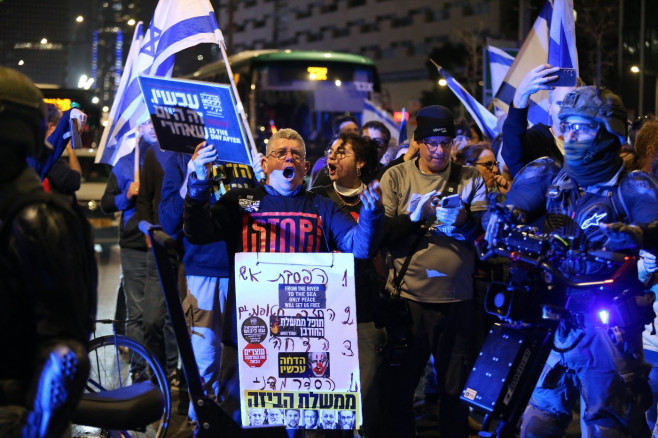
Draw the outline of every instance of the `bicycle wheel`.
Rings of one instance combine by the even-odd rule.
[[[128,437],[151,438],[165,438],[171,414],[171,396],[169,386],[164,372],[160,364],[147,349],[132,339],[121,335],[110,335],[93,339],[90,344],[89,356],[90,364],[90,372],[84,392],[99,392],[127,387],[145,380],[150,380],[159,387],[165,399],[162,415],[158,421],[144,426],[138,430],[131,430],[111,431],[87,426],[73,425],[73,437]]]

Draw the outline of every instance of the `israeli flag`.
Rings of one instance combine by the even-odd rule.
[[[487,48],[492,85],[492,93],[495,95],[501,86],[506,75],[513,63],[515,58],[503,50],[490,44],[486,46]]]
[[[532,69],[541,64],[548,63],[555,67],[575,68],[578,73],[577,55],[575,41],[575,30],[573,16],[573,0],[549,0],[544,6],[524,42],[495,97],[496,106],[506,111],[511,104],[516,89],[526,74]],[[548,115],[548,91],[541,91],[532,95],[528,114],[529,123],[533,124],[540,123],[551,124]]]
[[[119,88],[110,113],[110,119],[103,133],[96,160],[114,165],[120,156],[127,152],[121,151],[123,137],[148,119],[148,113],[142,97],[137,79],[139,75],[171,77],[176,52],[203,43],[220,43],[223,38],[216,21],[215,14],[208,0],[160,0],[156,8],[147,32],[140,38],[136,30]],[[132,146],[136,142],[129,142]]]
[[[365,98],[363,113],[362,112],[361,123],[363,125],[370,121],[378,121],[384,124],[390,131],[392,139],[398,139],[400,134],[400,128],[388,112],[371,101]]]
[[[448,86],[451,90],[458,98],[471,115],[484,135],[491,141],[496,137],[497,133],[496,129],[497,123],[497,118],[475,99],[468,92],[464,87],[440,66],[436,64],[433,60],[429,60],[437,67],[439,73],[446,81]]]

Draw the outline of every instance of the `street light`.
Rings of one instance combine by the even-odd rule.
[[[632,67],[631,65],[630,71],[635,74],[639,73],[640,71],[639,67],[634,65]]]
[[[128,20],[127,24],[130,26],[134,26],[136,23],[136,21],[132,18]]]
[[[439,78],[438,84],[439,86],[444,87],[447,85],[447,81],[445,79],[441,78],[440,80]]]
[[[84,17],[80,15],[80,17],[79,15],[76,19],[76,22],[80,23],[84,21]]]

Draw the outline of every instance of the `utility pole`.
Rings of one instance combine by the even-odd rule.
[[[529,31],[530,25],[530,9],[529,4],[530,0],[519,0],[518,30],[518,41],[521,42],[525,40],[525,38]]]
[[[639,42],[640,60],[639,83],[639,88],[638,111],[637,117],[641,117],[644,113],[643,102],[644,87],[645,65],[645,19],[646,5],[645,0],[641,0],[641,9],[639,19],[640,17],[640,35]]]

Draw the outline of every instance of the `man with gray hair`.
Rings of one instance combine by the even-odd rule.
[[[210,166],[217,158],[217,152],[212,144],[202,147],[193,161],[195,170],[189,177],[184,214],[184,232],[191,243],[199,244],[222,240],[226,242],[231,265],[236,252],[328,252],[334,250],[353,253],[356,258],[367,258],[372,256],[378,244],[384,217],[379,183],[375,182],[363,191],[361,198],[363,204],[358,224],[329,199],[306,191],[304,179],[310,165],[306,158],[305,144],[300,135],[292,129],[282,129],[272,136],[268,143],[263,169],[267,175],[266,182],[258,187],[231,190],[211,206],[208,202],[212,183]],[[239,416],[239,387],[234,283],[232,282],[228,291],[220,374],[220,392],[224,401],[223,405],[237,420]]]

